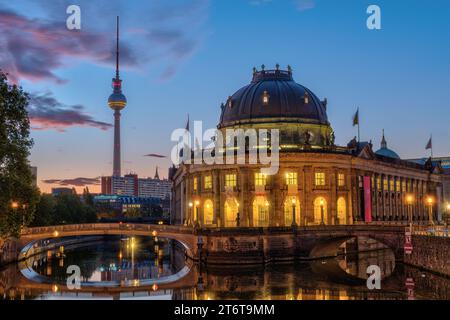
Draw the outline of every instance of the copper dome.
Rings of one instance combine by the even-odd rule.
[[[258,71],[254,70],[252,82],[248,85],[240,89],[227,99],[227,103],[222,105],[222,110],[220,119],[219,128],[244,124],[283,122],[320,124],[325,125],[329,125],[326,110],[326,101],[320,101],[313,92],[293,80],[291,68],[287,71],[277,69],[275,70],[266,70]]]

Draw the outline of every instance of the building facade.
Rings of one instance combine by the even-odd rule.
[[[252,82],[239,90],[223,104],[218,129],[226,137],[226,129],[279,129],[279,171],[273,175],[266,175],[260,172],[264,165],[246,163],[242,164],[192,164],[182,163],[173,174],[172,223],[210,227],[263,227],[276,226],[352,224],[356,222],[389,221],[413,221],[417,223],[440,220],[443,190],[442,185],[442,167],[434,163],[419,164],[403,160],[393,151],[388,149],[384,133],[381,148],[374,153],[372,143],[352,141],[346,146],[335,146],[334,133],[327,118],[327,100],[321,101],[310,90],[293,81],[292,70],[282,71],[277,66],[276,70],[254,70]],[[248,161],[250,145],[245,144],[245,156]]]
[[[160,179],[157,173],[154,178],[140,178],[135,174],[129,174],[122,177],[111,176],[103,177],[101,178],[102,194],[107,195],[117,195],[141,197],[156,198],[163,199],[170,198],[172,183],[169,179]]]

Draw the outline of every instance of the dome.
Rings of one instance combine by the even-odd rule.
[[[399,159],[400,159],[399,155],[397,153],[390,149],[386,148],[382,148],[374,152],[378,155],[392,158]]]
[[[387,142],[385,138],[384,131],[383,129],[383,132],[381,144],[381,148],[374,153],[381,156],[397,159],[400,159],[399,155],[394,151],[388,148],[387,147]]]
[[[219,128],[244,124],[267,123],[280,122],[289,123],[308,123],[328,126],[329,124],[326,112],[326,100],[321,102],[312,91],[294,81],[292,75],[292,71],[289,66],[288,71],[283,70],[279,70],[277,65],[277,70],[266,70],[258,71],[254,68],[253,78],[250,84],[240,89],[235,93],[229,97],[226,104],[222,105],[222,111],[219,126]]]

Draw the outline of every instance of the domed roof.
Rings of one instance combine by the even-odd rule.
[[[329,125],[326,112],[326,101],[321,102],[312,91],[294,81],[292,75],[292,71],[289,66],[288,71],[279,70],[277,65],[277,70],[266,70],[258,71],[254,69],[252,82],[229,97],[226,104],[222,105],[222,112],[218,128],[249,123],[293,122],[296,123],[308,123]]]
[[[384,129],[381,143],[381,148],[374,153],[381,156],[383,156],[388,157],[396,159],[400,159],[399,155],[394,151],[388,148],[387,147],[387,143],[384,134]]]

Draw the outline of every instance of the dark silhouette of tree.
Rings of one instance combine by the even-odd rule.
[[[18,237],[22,227],[26,226],[32,221],[38,194],[37,188],[33,186],[32,181],[33,180],[28,158],[33,142],[29,136],[30,126],[27,110],[29,99],[27,94],[18,86],[9,84],[6,75],[0,71],[0,236],[4,238],[9,237]]]

